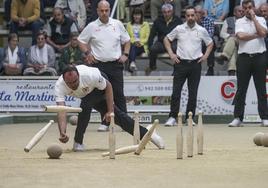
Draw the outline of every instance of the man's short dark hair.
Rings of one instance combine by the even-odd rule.
[[[187,11],[188,10],[193,9],[196,13],[196,10],[194,6],[188,5],[190,6],[186,6],[185,9],[185,15]]]
[[[254,0],[243,0],[242,2],[242,6],[245,4],[251,3],[255,8],[255,4]]]

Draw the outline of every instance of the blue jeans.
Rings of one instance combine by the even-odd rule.
[[[129,56],[129,61],[131,62],[136,60],[136,56],[138,56],[145,52],[144,48],[143,46],[139,47],[138,47],[133,44],[131,44],[131,46]]]

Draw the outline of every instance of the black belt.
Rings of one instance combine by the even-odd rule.
[[[96,63],[117,63],[117,60],[113,61],[107,61],[105,62],[97,60]]]
[[[251,58],[254,57],[264,54],[262,53],[256,53],[250,54],[246,53],[242,53],[239,55],[247,56]]]
[[[180,59],[181,62],[191,63],[195,63],[199,61],[198,60],[201,58],[199,58],[192,60],[184,59]]]

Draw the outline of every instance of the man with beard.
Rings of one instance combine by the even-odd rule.
[[[77,28],[73,20],[65,16],[62,8],[57,7],[53,9],[53,18],[47,25],[47,43],[51,45],[55,50],[57,52],[62,52],[64,48],[68,47],[70,44],[70,39],[71,33],[78,32]]]
[[[169,118],[165,124],[167,126],[174,126],[176,123],[177,114],[178,114],[180,106],[181,92],[184,84],[187,79],[188,93],[189,97],[186,112],[186,119],[188,119],[188,113],[192,112],[194,117],[195,113],[197,97],[197,93],[201,75],[201,63],[206,61],[213,47],[213,42],[206,29],[196,23],[196,11],[194,7],[190,6],[186,8],[185,17],[187,21],[183,24],[178,26],[171,31],[164,39],[164,44],[171,59],[174,63],[173,82],[173,90],[171,98],[171,110],[169,116]],[[173,51],[171,47],[171,42],[177,38],[177,48],[176,55]],[[202,42],[204,42],[207,47],[204,55],[202,52]]]

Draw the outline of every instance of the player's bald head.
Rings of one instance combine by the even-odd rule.
[[[105,0],[101,0],[98,4],[98,8],[103,8],[101,7],[110,8],[110,6],[109,2]]]

